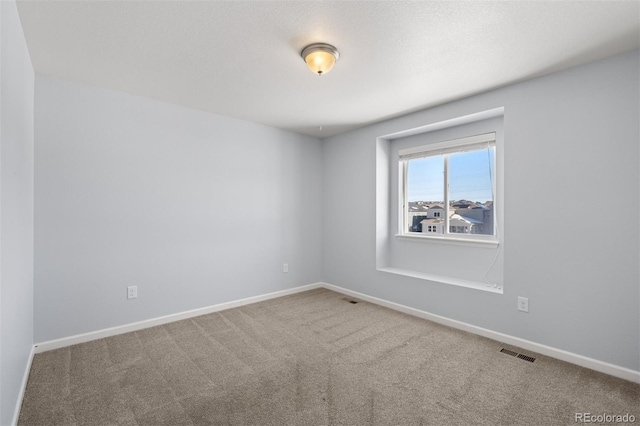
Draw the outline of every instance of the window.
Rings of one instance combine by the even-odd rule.
[[[442,223],[437,232],[435,225],[427,225],[426,233],[438,233],[430,237],[472,240],[497,240],[495,221],[495,195],[496,181],[495,174],[496,144],[495,132],[448,141],[399,150],[400,179],[401,235],[421,235],[415,224],[414,216],[428,217],[425,221],[433,222],[434,218]]]

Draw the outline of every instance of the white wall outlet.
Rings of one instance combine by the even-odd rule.
[[[529,312],[528,302],[528,298],[522,297],[518,297],[518,303],[517,301],[518,310],[524,312]]]
[[[288,263],[284,263],[283,266],[283,273],[287,273],[289,272],[289,268]]]
[[[130,299],[137,298],[137,286],[128,286],[127,289],[127,299]]]

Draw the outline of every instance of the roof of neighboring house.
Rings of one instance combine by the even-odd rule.
[[[444,220],[442,219],[424,219],[419,223],[424,224],[440,224],[444,222]]]
[[[472,224],[483,224],[483,221],[478,220],[473,218],[466,217],[459,214],[454,214],[450,216],[450,221],[453,220],[457,220],[465,222]]]

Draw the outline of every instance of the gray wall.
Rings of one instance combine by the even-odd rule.
[[[34,107],[34,74],[14,1],[0,1],[0,177],[0,376],[0,425],[11,424],[33,342],[33,193],[34,139],[33,131]]]
[[[336,285],[447,317],[635,370],[640,370],[639,292],[639,226],[637,209],[640,205],[639,171],[639,53],[636,51],[497,90],[353,131],[324,141],[324,280]],[[505,204],[504,237],[504,295],[376,271],[376,220],[376,137],[395,132],[504,106]],[[529,314],[517,312],[516,305],[517,296],[529,297]],[[589,206],[611,206],[612,215],[591,216]],[[348,211],[349,206],[358,206],[358,223]],[[631,215],[619,214],[622,205],[631,208]]]
[[[322,258],[321,223],[322,145],[315,138],[101,89],[65,82],[38,75],[36,79],[35,236],[35,341],[40,342],[272,292],[321,281]],[[126,286],[138,285],[138,299],[126,300]],[[284,263],[289,263],[289,274],[282,273]]]

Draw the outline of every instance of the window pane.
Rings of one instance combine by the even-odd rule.
[[[408,205],[407,224],[408,232],[444,233],[444,164],[443,155],[409,160],[407,166],[407,195]]]
[[[492,181],[495,176],[495,152],[494,148],[483,149],[453,154],[449,155],[449,194],[450,216],[450,232],[455,233],[494,235],[494,204],[492,186]]]

